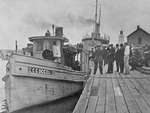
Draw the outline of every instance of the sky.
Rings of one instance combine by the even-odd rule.
[[[70,43],[74,43],[81,42],[82,38],[87,34],[90,35],[93,30],[93,24],[95,12],[95,0],[0,0],[0,49],[15,49],[15,40],[17,40],[19,48],[25,47],[28,42],[28,37],[33,36],[40,35],[44,35],[47,29],[51,29],[52,23],[56,26],[60,26],[64,27],[64,34],[70,41]],[[150,17],[150,0],[98,0],[101,2],[102,8],[101,6],[102,11],[101,26],[101,34],[108,34],[111,39],[111,43],[116,43],[118,39],[119,31],[122,29],[125,35],[126,36],[135,30],[137,25],[140,25],[144,29],[150,33],[150,21],[149,23]]]

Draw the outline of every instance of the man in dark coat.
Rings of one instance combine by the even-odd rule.
[[[96,74],[98,66],[99,64],[99,70],[102,75],[103,73],[103,67],[102,69],[103,63],[103,58],[104,54],[103,56],[104,52],[103,54],[103,48],[101,44],[100,46],[98,46],[93,54],[94,60],[94,74]]]
[[[123,73],[124,71],[124,48],[123,44],[120,44],[120,47],[118,55],[119,53],[119,63],[120,73]]]
[[[119,61],[120,59],[119,56],[120,58],[119,54],[120,56],[119,51],[119,46],[120,45],[116,44],[115,53],[115,58],[116,64],[117,72],[119,72]]]
[[[114,59],[115,49],[113,48],[113,44],[110,44],[108,50],[108,57],[107,55],[108,63],[108,69],[107,73],[113,73],[113,65]]]

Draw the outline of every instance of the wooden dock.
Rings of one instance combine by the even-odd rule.
[[[116,73],[111,74],[95,75],[91,75],[87,82],[87,83],[73,112],[74,113],[150,113],[150,75],[143,74],[137,71],[132,71],[129,75],[119,74],[115,72]]]

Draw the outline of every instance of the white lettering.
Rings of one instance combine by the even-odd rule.
[[[31,73],[41,74],[48,75],[52,75],[52,70],[45,69],[41,68],[33,67],[28,67],[28,72]]]

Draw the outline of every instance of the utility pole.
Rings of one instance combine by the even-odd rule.
[[[18,49],[17,40],[15,40],[15,51],[17,54]]]

